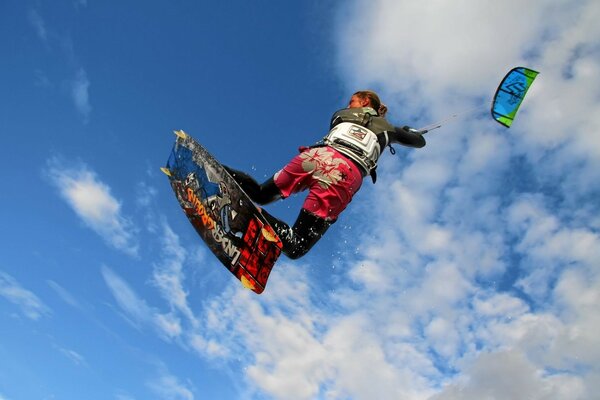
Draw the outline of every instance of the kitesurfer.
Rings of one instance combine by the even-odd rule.
[[[331,120],[330,131],[323,141],[313,146],[300,148],[300,153],[264,183],[260,184],[247,174],[228,167],[225,167],[244,190],[257,204],[263,205],[301,191],[309,190],[297,219],[292,227],[263,210],[262,212],[283,242],[283,251],[289,258],[296,259],[307,253],[337,219],[340,213],[345,209],[361,186],[364,177],[370,175],[375,184],[377,162],[384,148],[395,142],[409,147],[422,148],[426,143],[421,132],[406,126],[402,128],[394,127],[385,118],[387,109],[375,92],[366,90],[353,93],[347,107],[334,113]]]

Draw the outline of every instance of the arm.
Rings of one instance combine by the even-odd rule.
[[[405,146],[417,148],[421,148],[425,146],[426,142],[421,132],[411,128],[405,126],[401,128],[395,126],[394,131],[387,131],[389,143],[387,144],[397,143],[401,144]]]

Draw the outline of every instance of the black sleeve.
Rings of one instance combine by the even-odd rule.
[[[382,148],[390,144],[397,143],[405,146],[417,148],[421,148],[425,146],[426,142],[422,134],[416,133],[409,131],[409,127],[406,126],[401,128],[396,126],[393,131],[389,131],[385,132],[380,138],[380,144],[382,139],[387,142],[382,146]],[[385,135],[387,132],[387,140],[385,140]]]

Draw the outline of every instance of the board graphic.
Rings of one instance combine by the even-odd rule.
[[[259,294],[264,290],[270,273],[281,252],[282,244],[280,239],[255,205],[218,161],[199,143],[183,131],[174,131],[177,137],[166,166],[162,170],[169,178],[171,186],[182,209],[197,232],[209,248],[227,269],[240,280],[243,285]]]

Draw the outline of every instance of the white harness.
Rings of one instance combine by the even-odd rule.
[[[376,134],[370,130],[360,125],[348,122],[342,122],[335,126],[323,140],[325,144],[331,146],[357,163],[369,173],[376,167],[381,151]]]

